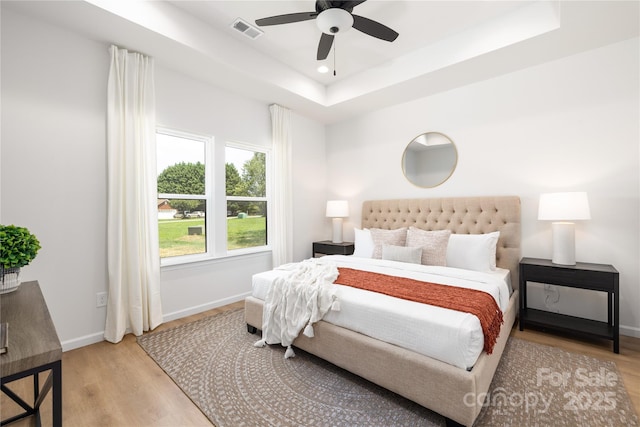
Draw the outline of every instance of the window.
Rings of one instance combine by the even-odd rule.
[[[207,233],[207,184],[206,163],[208,146],[210,142],[209,138],[169,130],[161,129],[156,133],[157,150],[158,220],[160,257],[164,258],[207,253],[206,237]]]
[[[267,155],[263,152],[233,144],[228,144],[225,152],[227,230],[227,250],[232,250],[263,246],[267,245]]]
[[[164,264],[172,264],[261,250],[268,246],[267,232],[268,200],[268,150],[247,144],[233,143],[215,146],[213,138],[160,128],[156,132],[157,147],[158,197],[158,222],[160,254]],[[225,180],[214,180],[214,176],[221,176],[221,167],[225,167]]]

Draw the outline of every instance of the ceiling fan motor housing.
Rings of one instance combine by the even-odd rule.
[[[324,33],[334,35],[340,32],[345,32],[353,26],[354,20],[352,14],[343,9],[334,7],[335,8],[330,8],[323,11],[317,16],[316,21],[318,28]]]

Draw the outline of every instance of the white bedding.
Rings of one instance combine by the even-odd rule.
[[[336,293],[340,306],[340,311],[329,311],[322,320],[414,351],[464,369],[472,368],[483,349],[484,339],[479,320],[474,315],[396,298],[347,286],[336,284]],[[501,310],[505,312],[510,295],[509,271],[501,269],[487,273],[444,267],[422,265],[338,255],[321,257],[322,262],[334,263],[338,267],[351,268],[405,277],[430,282],[482,290],[493,296]],[[276,277],[289,274],[286,270],[277,269],[253,275],[253,297],[265,300],[269,288]]]

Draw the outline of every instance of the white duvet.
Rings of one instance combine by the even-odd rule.
[[[346,286],[335,284],[335,295],[340,305],[340,311],[329,311],[323,316],[324,321],[406,348],[464,369],[469,369],[474,365],[484,346],[483,332],[477,317],[471,314],[418,303]],[[503,313],[508,305],[510,294],[508,271],[499,269],[491,273],[485,273],[445,267],[430,266],[348,256],[335,255],[322,257],[318,261],[341,267],[350,268],[403,277],[424,281],[481,290],[493,296]],[[267,294],[276,279],[286,277],[291,272],[277,269],[253,275],[253,296],[266,301]]]

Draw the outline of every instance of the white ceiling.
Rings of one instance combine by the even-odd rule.
[[[318,64],[326,64],[333,70],[333,50],[327,61],[317,62],[316,51],[321,33],[314,20],[284,25],[261,27],[265,34],[252,42],[239,32],[227,31],[230,25],[237,17],[253,24],[257,18],[299,12],[311,12],[315,10],[315,2],[311,0],[299,1],[175,1],[171,3],[221,31],[228,32],[237,39],[250,46],[263,52],[314,80],[327,85],[389,61],[474,26],[484,21],[506,13],[529,2],[519,2],[498,1],[494,2],[462,1],[382,1],[370,0],[355,7],[352,13],[375,20],[396,30],[401,35],[392,43],[379,40],[354,30],[338,35],[336,41],[336,54],[337,76],[317,73]]]
[[[159,1],[113,0],[14,2],[4,0],[1,5],[62,25],[101,42],[110,43],[152,55],[158,63],[200,79],[267,102],[276,102],[323,122],[336,122],[364,112],[436,93],[640,35],[639,1],[388,1],[370,0],[356,7],[353,13],[375,20],[397,31],[401,35],[391,43],[374,38],[353,29],[336,37],[335,67],[337,75],[317,73],[316,53],[320,32],[314,20],[261,28],[265,33],[253,41],[230,27],[236,17],[252,23],[257,19],[275,15],[316,10],[314,1]],[[333,68],[333,50],[324,63]]]

